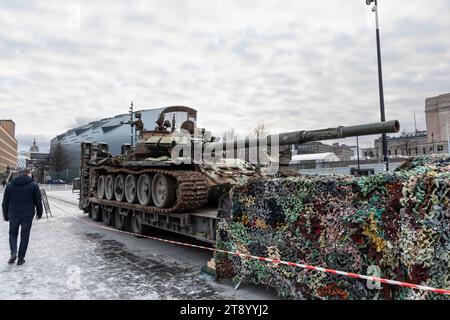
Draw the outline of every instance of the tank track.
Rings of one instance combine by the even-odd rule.
[[[205,205],[208,199],[209,187],[207,180],[201,173],[193,171],[152,169],[133,170],[122,168],[103,166],[99,167],[93,169],[100,175],[99,171],[105,171],[100,174],[133,174],[137,175],[142,174],[157,174],[155,173],[165,174],[173,177],[177,183],[176,200],[174,206],[169,208],[159,208],[155,206],[144,206],[140,204],[133,204],[126,202],[121,202],[113,200],[101,199],[95,196],[90,199],[98,203],[117,207],[155,213],[171,213],[184,212],[188,210],[195,209],[202,207]]]

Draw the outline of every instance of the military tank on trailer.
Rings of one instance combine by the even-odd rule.
[[[253,145],[258,147],[278,145],[283,152],[283,147],[308,142],[377,134],[398,132],[400,128],[398,121],[306,131],[299,131],[270,135],[263,138],[248,138],[241,140],[221,141],[205,130],[196,127],[196,111],[188,107],[170,107],[163,110],[159,116],[153,131],[145,130],[138,112],[136,121],[128,122],[140,132],[135,146],[128,144],[122,145],[121,154],[114,156],[110,154],[107,143],[81,143],[81,186],[79,207],[90,215],[92,219],[122,230],[128,229],[135,233],[144,233],[147,225],[190,236],[208,242],[215,242],[215,226],[219,220],[229,215],[230,204],[228,196],[230,188],[238,181],[261,174],[260,166],[234,157],[228,158],[229,150],[250,149]],[[204,154],[206,150],[213,155],[214,160],[206,162]]]

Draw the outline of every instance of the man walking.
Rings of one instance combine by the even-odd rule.
[[[21,175],[12,180],[6,187],[4,194],[2,205],[4,220],[10,223],[9,237],[11,257],[8,263],[13,264],[17,258],[17,240],[20,226],[21,232],[21,237],[18,255],[17,265],[21,265],[25,263],[25,255],[27,250],[31,228],[36,208],[36,215],[37,219],[41,219],[43,212],[41,198],[41,194],[37,183],[32,180],[30,170],[26,169],[23,175]]]

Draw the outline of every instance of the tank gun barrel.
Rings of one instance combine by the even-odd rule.
[[[333,128],[304,131],[296,131],[292,132],[269,135],[266,137],[268,146],[278,143],[281,147],[282,145],[303,144],[308,142],[346,138],[351,137],[372,135],[388,133],[397,133],[400,129],[400,123],[397,120],[352,126],[341,126]],[[257,138],[248,138],[241,140],[227,141],[207,143],[208,148],[213,148],[234,149],[254,147],[260,144],[265,139]]]

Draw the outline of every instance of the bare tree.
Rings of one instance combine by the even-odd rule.
[[[223,141],[231,141],[235,139],[236,138],[236,134],[234,129],[232,128],[224,132],[222,137]]]
[[[52,147],[51,150],[50,154],[49,159],[50,168],[54,171],[55,171],[57,176],[57,180],[59,180],[59,176],[61,172],[68,168],[71,160],[68,153],[64,147],[61,143],[58,143]]]
[[[262,122],[258,124],[256,124],[258,125],[254,128],[250,130],[249,135],[251,137],[259,138],[261,137],[265,137],[268,133],[268,132],[264,123]]]
[[[258,169],[262,162],[265,162],[269,159],[265,156],[261,157],[262,155],[266,155],[268,152],[266,145],[259,145],[259,147],[253,146],[247,149],[245,159],[253,164],[257,164],[256,165]],[[248,134],[248,138],[265,138],[269,133],[266,127],[264,122],[260,122],[253,128],[249,130]]]

